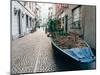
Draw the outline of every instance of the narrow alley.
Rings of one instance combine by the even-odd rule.
[[[23,74],[38,73],[53,72],[68,71],[83,70],[87,70],[96,69],[96,36],[95,28],[96,30],[95,15],[95,11],[96,7],[94,6],[73,4],[53,3],[38,2],[30,1],[11,1],[11,74]]]
[[[35,32],[31,34],[26,35],[26,36],[13,41],[12,42],[12,52],[11,50],[12,54],[11,56],[12,60],[11,59],[12,63],[12,67],[11,68],[12,74],[25,73],[31,73],[46,72],[64,71],[72,70],[76,70],[81,69],[77,66],[80,64],[76,65],[75,63],[68,63],[68,62],[63,60],[60,55],[57,56],[55,55],[53,50],[51,46],[50,38],[48,38],[44,31],[42,30],[44,29],[39,28],[41,29],[39,29]],[[84,66],[86,70],[86,68],[88,67]],[[92,66],[93,68],[93,65]],[[76,66],[78,67],[75,67]]]
[[[50,71],[50,69],[54,70],[55,72],[55,66],[56,66],[54,61],[53,58],[53,54],[52,56],[53,52],[50,44],[49,37],[48,39],[42,29],[38,30],[36,30],[38,31],[32,34],[30,34],[22,38],[16,40],[12,42],[12,72],[15,73],[20,73],[35,72],[43,72]],[[53,68],[50,68],[51,67]]]

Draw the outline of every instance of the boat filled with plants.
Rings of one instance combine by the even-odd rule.
[[[46,34],[50,36],[52,45],[58,50],[59,50],[60,53],[62,53],[67,57],[69,57],[75,60],[76,61],[80,62],[81,63],[89,63],[94,61],[95,59],[95,57],[90,47],[87,43],[88,42],[86,42],[79,36],[80,35],[74,32],[64,33],[62,33],[62,30],[64,29],[59,29],[59,25],[57,28],[57,23],[60,21],[58,21],[54,19],[55,20],[50,20],[48,24],[48,30],[49,34]]]

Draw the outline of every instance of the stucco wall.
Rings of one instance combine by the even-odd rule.
[[[20,9],[21,10],[21,15],[22,15],[22,12],[24,14],[24,17],[22,18],[22,22],[21,22],[21,31],[22,33],[20,34],[25,35],[25,33],[29,33],[29,30],[31,29],[26,27],[26,13],[29,17],[34,18],[34,16],[27,10],[18,1],[12,1],[12,7],[11,8],[13,9],[11,11],[12,13],[11,13],[11,16],[12,16],[12,24],[11,24],[12,26],[11,26],[11,29],[12,29],[12,39],[15,39],[19,37],[19,24],[18,24],[18,13],[16,15],[14,15],[14,8],[16,8],[18,10]],[[30,24],[30,22],[28,22]],[[21,16],[22,17],[22,16]]]
[[[84,39],[92,48],[96,48],[96,10],[95,12],[96,8],[95,6],[85,6],[84,9]]]
[[[69,6],[66,10],[66,15],[68,15],[68,27],[67,25],[68,29],[67,31],[70,32],[75,32],[81,35],[83,34],[83,31],[82,24],[80,24],[81,28],[80,29],[76,29],[72,28],[72,10],[79,5],[69,5]],[[83,8],[79,9],[82,10],[82,9]],[[80,13],[80,15],[81,15],[81,14]],[[80,19],[81,19],[81,18],[80,17]]]
[[[71,28],[72,24],[71,25],[72,21],[72,9],[78,6],[76,5],[69,5],[69,8],[66,9],[66,15],[68,15],[68,32],[72,31],[70,32],[76,32],[80,34],[81,35],[83,35],[84,39],[92,48],[96,48],[96,44],[95,46],[96,42],[96,29],[95,31],[96,27],[96,23],[95,18],[96,20],[96,16],[95,13],[96,15],[95,11],[96,9],[95,8],[97,7],[93,6],[88,6],[82,5],[80,9],[80,20],[81,28],[79,29],[73,29]]]

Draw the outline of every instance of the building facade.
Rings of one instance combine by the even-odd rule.
[[[57,20],[58,18],[60,25],[59,23],[60,26],[63,30],[63,32],[67,32],[68,28],[67,27],[67,21],[66,10],[68,7],[68,5],[66,4],[55,4],[56,9],[55,7],[56,11],[54,12],[56,12],[55,16]]]
[[[54,19],[55,18],[55,14],[56,10],[55,4],[53,4],[47,9],[49,10],[48,15],[48,19],[51,19],[49,18]]]
[[[35,25],[36,27],[40,27],[41,19],[40,15],[41,11],[41,8],[39,4],[37,3],[35,3],[35,8],[34,12],[35,16]]]
[[[11,30],[12,40],[23,36],[26,34],[30,33],[32,29],[33,30],[35,27],[34,19],[35,17],[34,13],[35,5],[35,4],[31,2],[27,2],[23,1],[25,2],[17,1],[12,1],[12,5],[11,10],[12,8],[11,13],[11,21],[12,19],[11,24]]]
[[[56,18],[61,21],[61,28],[63,28],[63,31],[66,33],[73,32],[79,34],[92,48],[96,49],[96,29],[95,31],[96,27],[96,20],[95,22],[96,18],[96,15],[95,10],[96,12],[96,7],[94,6],[78,5],[64,4],[56,4]]]

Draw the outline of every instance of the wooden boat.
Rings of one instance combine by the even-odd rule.
[[[60,54],[64,55],[65,59],[66,57],[81,63],[90,63],[94,61],[95,59],[95,57],[89,45],[84,41],[84,43],[88,46],[86,47],[80,48],[76,48],[66,49],[68,48],[64,49],[60,48],[51,38],[51,42],[52,44],[56,49],[57,51],[58,49],[59,54]]]

